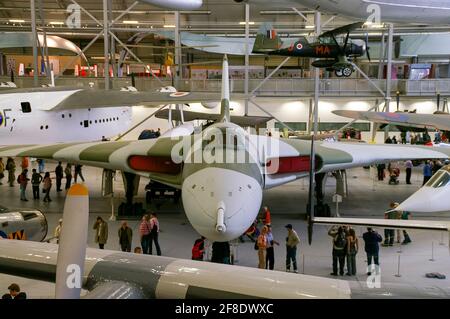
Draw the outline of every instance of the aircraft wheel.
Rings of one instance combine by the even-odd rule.
[[[342,72],[343,76],[348,77],[350,77],[352,75],[353,71],[351,68],[347,67],[343,69]]]
[[[343,70],[341,69],[337,70],[335,70],[335,75],[340,78],[341,77],[343,77]]]

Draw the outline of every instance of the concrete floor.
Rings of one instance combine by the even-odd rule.
[[[400,287],[396,292],[406,297],[413,297],[425,291],[427,295],[434,294],[438,297],[450,297],[450,280],[426,279],[425,273],[437,272],[450,276],[450,263],[448,234],[424,231],[409,232],[414,243],[406,246],[397,245],[389,248],[382,248],[380,254],[382,287]],[[299,273],[328,277],[331,271],[331,243],[325,226],[315,226],[313,245],[307,245],[306,225],[301,215],[305,213],[308,187],[308,180],[301,180],[281,187],[265,191],[263,203],[271,209],[274,238],[282,244],[275,248],[275,270],[284,271],[284,240],[286,233],[284,225],[292,223],[300,236],[302,242],[298,251]],[[404,172],[402,172],[400,185],[392,186],[384,182],[374,181],[375,170],[361,169],[348,170],[349,195],[340,206],[341,215],[347,217],[360,216],[381,218],[390,201],[402,201],[419,188],[421,184],[421,169],[416,167],[413,177],[413,185],[406,185],[404,181]],[[160,242],[163,255],[177,258],[190,259],[193,242],[198,236],[185,217],[182,207],[171,202],[160,202],[161,207],[157,208],[153,206],[147,208],[158,212],[161,227]],[[45,203],[32,200],[31,188],[28,192],[29,202],[24,203],[19,200],[19,188],[2,185],[0,189],[0,204],[9,207],[34,207],[45,211],[48,220],[50,236],[62,214],[65,192],[57,193],[52,189],[52,203]],[[111,199],[101,197],[101,170],[92,168],[84,168],[84,175],[90,191],[90,212],[89,247],[95,247],[92,226],[96,217],[101,216],[107,220],[111,214]],[[46,298],[54,296],[54,285],[0,274],[0,292],[5,291],[11,282],[17,282],[30,298]],[[360,290],[363,297],[377,292],[367,288],[366,281],[365,255],[362,247],[357,257],[358,276],[340,278],[351,281],[351,287]],[[257,267],[257,254],[253,248],[253,243],[247,242],[233,245],[237,265]],[[121,221],[109,222],[109,239],[105,249],[119,250],[117,234]],[[116,208],[124,195],[124,191],[120,176],[117,176],[115,184]],[[329,177],[326,188],[326,201],[330,202],[335,189],[335,180]],[[138,220],[128,220],[129,226],[134,230],[133,247],[138,246]],[[414,219],[450,219],[450,214],[442,216],[413,215]],[[146,181],[141,180],[141,186],[137,201],[144,201],[144,188]],[[362,236],[365,228],[357,228],[358,236]],[[54,170],[54,164],[47,164],[46,170]],[[401,276],[397,276],[399,268]],[[383,229],[378,230],[383,235]],[[398,268],[399,257],[401,262]]]

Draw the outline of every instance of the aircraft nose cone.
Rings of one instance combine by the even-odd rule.
[[[448,198],[449,187],[436,188],[424,186],[399,205],[398,210],[404,211],[415,212],[429,213],[450,211],[450,202]]]
[[[232,240],[243,234],[251,225],[257,216],[262,200],[262,190],[260,185],[257,180],[248,175],[228,169],[218,168],[206,168],[192,174],[185,179],[182,188],[182,196],[185,212],[190,222],[196,231],[210,240],[223,242]]]

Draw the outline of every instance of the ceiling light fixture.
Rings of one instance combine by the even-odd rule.
[[[135,20],[125,20],[124,19],[123,24],[135,24],[133,25],[139,24],[139,22]]]
[[[10,19],[9,22],[14,23],[23,23],[26,21],[22,19]]]

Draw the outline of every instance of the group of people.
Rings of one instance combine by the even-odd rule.
[[[30,178],[29,175],[29,161],[27,157],[22,158],[22,164],[21,162],[22,172],[15,178],[16,164],[13,158],[8,157],[6,164],[4,163],[2,158],[0,158],[0,185],[2,185],[2,180],[5,176],[5,171],[8,171],[8,185],[13,188],[16,181],[20,189],[20,201],[28,201],[26,194],[26,192],[29,182],[32,186],[33,200],[40,200],[40,189],[42,183],[42,190],[45,195],[43,199],[44,202],[51,202],[50,193],[53,184],[50,172],[45,172],[44,176],[41,175],[44,167],[43,160],[38,160],[38,170],[33,168]],[[68,190],[71,186],[73,175],[76,184],[78,177],[84,182],[85,180],[82,171],[82,165],[75,165],[74,173],[72,176],[72,165],[68,163],[64,169],[61,162],[59,162],[55,169],[55,175],[57,192],[61,192],[62,181],[65,174],[66,180],[65,190]]]
[[[161,256],[161,251],[158,238],[159,237],[160,227],[158,219],[156,213],[152,212],[152,213],[144,215],[139,226],[140,239],[141,243],[143,254],[152,254],[153,242],[155,245],[156,251],[158,256]]]
[[[345,264],[347,264],[347,269],[346,276],[354,276],[357,274],[356,257],[360,247],[359,242],[354,229],[346,226],[334,226],[329,230],[328,235],[332,237],[332,264],[333,272],[330,274],[333,276],[344,275]],[[365,246],[365,251],[367,255],[367,260],[368,266],[371,267],[373,263],[379,266],[379,244],[383,240],[381,236],[371,228],[367,228],[367,232],[363,234],[363,238]],[[366,274],[371,275],[370,268]]]
[[[155,244],[157,255],[161,257],[161,251],[158,239],[158,236],[160,231],[159,222],[156,213],[151,213],[143,216],[142,220],[139,226],[139,230],[141,247],[136,247],[134,250],[135,253],[152,254],[152,249],[153,243]],[[131,252],[131,250],[133,239],[133,232],[126,221],[123,221],[120,228],[118,230],[118,235],[120,247],[123,252]],[[108,224],[99,215],[93,227],[95,231],[95,242],[99,245],[99,249],[103,249],[108,239]]]
[[[244,242],[244,236],[247,236],[254,243],[254,247],[258,254],[258,268],[265,269],[274,270],[275,262],[275,256],[274,247],[281,244],[275,240],[272,232],[270,211],[267,206],[263,206],[262,218],[256,220],[248,230],[239,238],[240,242]],[[286,246],[286,271],[290,273],[291,267],[296,274],[298,272],[296,254],[297,256],[297,247],[300,243],[300,239],[297,233],[293,228],[292,224],[288,224],[284,227],[287,229]],[[211,262],[229,264],[233,264],[230,246],[230,242],[212,242],[212,249]],[[195,240],[192,250],[192,260],[203,261],[206,250],[205,245],[206,238],[203,236]],[[257,228],[260,221],[264,225],[260,230]]]
[[[140,224],[139,229],[142,249],[141,247],[134,247],[134,253],[152,254],[152,245],[155,244],[157,255],[161,256],[161,251],[158,240],[159,228],[159,222],[156,213],[145,214]],[[109,231],[108,228],[108,224],[102,217],[98,216],[93,226],[95,243],[99,245],[99,249],[104,249],[105,245],[107,244]],[[131,252],[131,249],[133,241],[133,231],[126,221],[123,221],[118,230],[118,234],[119,244],[122,252]],[[59,243],[62,227],[63,220],[59,218],[59,222],[54,231],[54,237],[57,241]]]
[[[406,230],[400,231],[402,230],[385,229],[385,238],[383,246],[393,246],[396,235],[397,239],[397,243],[400,243],[404,245],[411,243],[412,241],[409,235]],[[406,211],[402,211],[396,210],[400,203],[394,202],[390,202],[390,209],[384,213],[384,219],[395,219],[408,220],[411,216],[410,212]],[[403,232],[403,242],[401,236],[401,235]]]
[[[347,263],[347,270],[346,275],[353,276],[357,274],[356,263],[356,256],[359,250],[359,242],[354,229],[347,226],[334,226],[329,230],[328,235],[332,237],[332,245],[333,271],[331,275],[335,276],[344,274],[345,263]],[[369,268],[373,263],[379,267],[379,244],[382,243],[382,246],[387,247],[394,245],[395,236],[397,236],[397,243],[401,243],[402,245],[406,245],[412,242],[410,237],[406,230],[401,230],[385,229],[384,234],[384,243],[382,236],[375,232],[372,228],[368,228],[366,233],[362,234],[365,246],[365,250]],[[384,214],[384,219],[395,219],[408,220],[410,217],[410,212],[396,210],[400,203],[390,202],[390,208]],[[403,242],[401,237],[403,233]],[[370,275],[370,270],[367,274]]]
[[[423,145],[427,145],[432,143],[432,139],[428,132],[418,133],[413,133],[409,131],[402,131],[400,134],[400,144]],[[444,141],[448,141],[447,137],[438,130],[436,130],[434,134],[434,143],[440,143]],[[398,144],[396,136],[391,137],[389,135],[385,142],[387,144]]]
[[[423,177],[423,181],[422,185],[425,185],[437,171],[439,171],[444,165],[440,160],[436,160],[432,161],[427,159],[424,164],[422,171]],[[392,177],[398,178],[400,174],[400,169],[397,163],[389,163],[388,167],[383,163],[377,165],[377,175],[379,181],[383,181],[385,177],[386,173],[385,172],[386,168],[388,169],[389,175],[392,180]],[[406,175],[406,184],[410,185],[411,183],[412,172],[414,165],[412,160],[407,160],[404,164]]]

